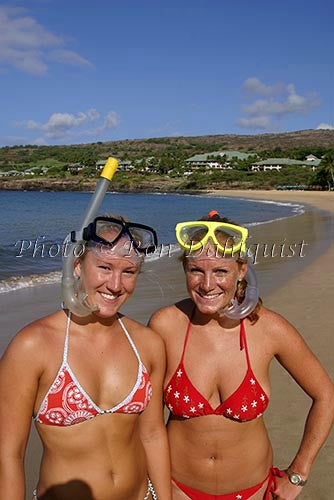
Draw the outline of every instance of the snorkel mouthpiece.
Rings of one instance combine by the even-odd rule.
[[[83,230],[94,218],[103,200],[110,183],[118,167],[118,163],[115,158],[109,157],[103,169],[94,193],[84,215],[80,229],[67,235],[64,241],[64,248],[66,248],[63,257],[62,290],[62,296],[65,308],[69,309],[75,315],[83,317],[98,309],[97,305],[88,306],[86,302],[88,295],[86,292],[78,292],[76,284],[78,280],[74,275],[74,265],[80,254],[77,250],[81,247],[81,254],[85,244],[83,237]]]

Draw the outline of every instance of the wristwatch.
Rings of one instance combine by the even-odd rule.
[[[303,480],[300,474],[289,469],[287,469],[286,472],[288,476],[289,480],[293,485],[298,486],[303,486],[307,483],[307,479]]]

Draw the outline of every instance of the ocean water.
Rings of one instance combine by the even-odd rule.
[[[71,230],[79,229],[81,220],[92,194],[87,192],[36,192],[0,191],[0,293],[44,283],[58,282],[60,278],[62,243],[65,237]],[[183,220],[193,220],[202,216],[214,209],[236,222],[250,226],[292,216],[302,212],[302,206],[295,204],[253,201],[242,199],[218,197],[203,195],[149,194],[133,194],[107,193],[98,214],[122,214],[131,220],[154,226],[157,232],[160,244],[168,245],[176,243],[174,231],[175,224]]]

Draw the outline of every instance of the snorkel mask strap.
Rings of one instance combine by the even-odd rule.
[[[85,243],[83,239],[83,230],[94,218],[103,200],[110,183],[118,167],[118,163],[115,158],[109,157],[104,167],[94,193],[85,213],[79,231],[73,231],[67,235],[64,241],[63,265],[62,282],[62,296],[65,307],[78,316],[86,316],[98,308],[96,306],[90,307],[85,303],[87,296],[84,292],[77,294],[76,287],[76,279],[74,276],[74,265],[76,260],[80,256],[78,251],[81,247],[81,252],[83,251]]]

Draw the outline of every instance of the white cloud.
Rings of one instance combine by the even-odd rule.
[[[0,24],[1,28],[0,33],[0,45],[29,49],[34,49],[46,46],[56,46],[62,45],[62,39],[48,31],[33,18],[25,15],[23,9],[11,9],[6,7],[0,6]]]
[[[22,127],[31,132],[37,131],[43,134],[33,141],[39,141],[40,144],[44,144],[51,140],[69,140],[77,138],[80,136],[90,136],[95,137],[107,130],[116,128],[119,122],[119,118],[116,112],[111,111],[102,117],[96,109],[92,108],[84,112],[70,113],[53,113],[45,123],[39,123],[34,120],[29,120],[14,123],[18,127]],[[85,128],[88,124],[96,122],[95,128],[89,129]]]
[[[46,73],[48,68],[46,61],[51,60],[70,65],[92,66],[90,62],[75,52],[63,48],[65,43],[62,37],[52,33],[45,28],[34,19],[26,14],[26,9],[12,8],[4,6],[0,6],[0,62],[6,66],[13,66],[22,71],[35,75],[40,76]]]
[[[243,111],[248,114],[253,116],[264,115],[275,115],[279,116],[291,113],[306,113],[320,105],[320,101],[317,96],[313,95],[306,97],[301,96],[295,93],[294,88],[283,100],[263,99],[259,99],[250,105],[243,107]]]
[[[101,132],[103,130],[113,129],[116,128],[119,122],[119,118],[116,112],[112,111],[105,116],[104,122],[101,128]]]
[[[22,71],[39,76],[44,75],[47,71],[47,66],[44,62],[42,58],[42,54],[40,51],[32,50],[21,50],[16,48],[12,48],[6,47],[0,45],[0,63],[4,63],[13,66]],[[1,25],[0,28],[1,31]]]
[[[109,111],[102,119],[102,123],[100,125],[93,129],[89,129],[84,132],[85,136],[97,137],[109,130],[117,128],[118,125],[120,121],[119,117],[117,113],[113,111]]]
[[[267,85],[262,82],[256,77],[246,79],[242,87],[249,92],[247,93],[265,97],[257,99],[250,104],[243,106],[242,110],[247,116],[236,121],[236,124],[244,128],[253,128],[270,129],[274,125],[276,121],[284,116],[294,114],[307,114],[312,110],[320,106],[321,101],[318,95],[314,93],[304,96],[297,94],[294,84],[287,84],[277,83],[273,85]]]
[[[16,124],[22,126],[29,130],[36,130],[45,132],[46,136],[52,138],[59,138],[66,135],[68,131],[81,126],[89,122],[96,121],[100,116],[96,109],[91,109],[85,112],[79,112],[75,115],[70,113],[53,113],[45,124],[40,124],[33,120],[29,120]]]
[[[76,66],[84,66],[93,67],[93,65],[86,59],[82,57],[78,54],[72,51],[63,49],[59,49],[57,50],[51,51],[49,54],[49,59],[57,62],[71,65]]]
[[[29,130],[38,130],[40,129],[40,125],[36,122],[33,120],[28,120],[28,121],[20,123],[20,122],[15,123],[16,126],[23,126]]]
[[[266,96],[270,97],[278,95],[282,93],[282,89],[284,89],[284,84],[280,83],[277,83],[271,86],[270,85],[266,85],[257,78],[255,77],[251,77],[246,79],[243,85],[244,90],[251,93],[252,92],[257,94]]]
[[[259,117],[245,118],[241,118],[235,122],[237,125],[243,128],[251,128],[266,129],[270,127],[272,125],[271,120],[268,116],[257,116]]]
[[[334,124],[330,124],[324,123],[323,122],[319,124],[316,128],[318,130],[334,130]]]
[[[47,144],[46,140],[42,137],[37,137],[39,138],[34,139],[31,144],[39,146],[46,145],[47,145]]]

